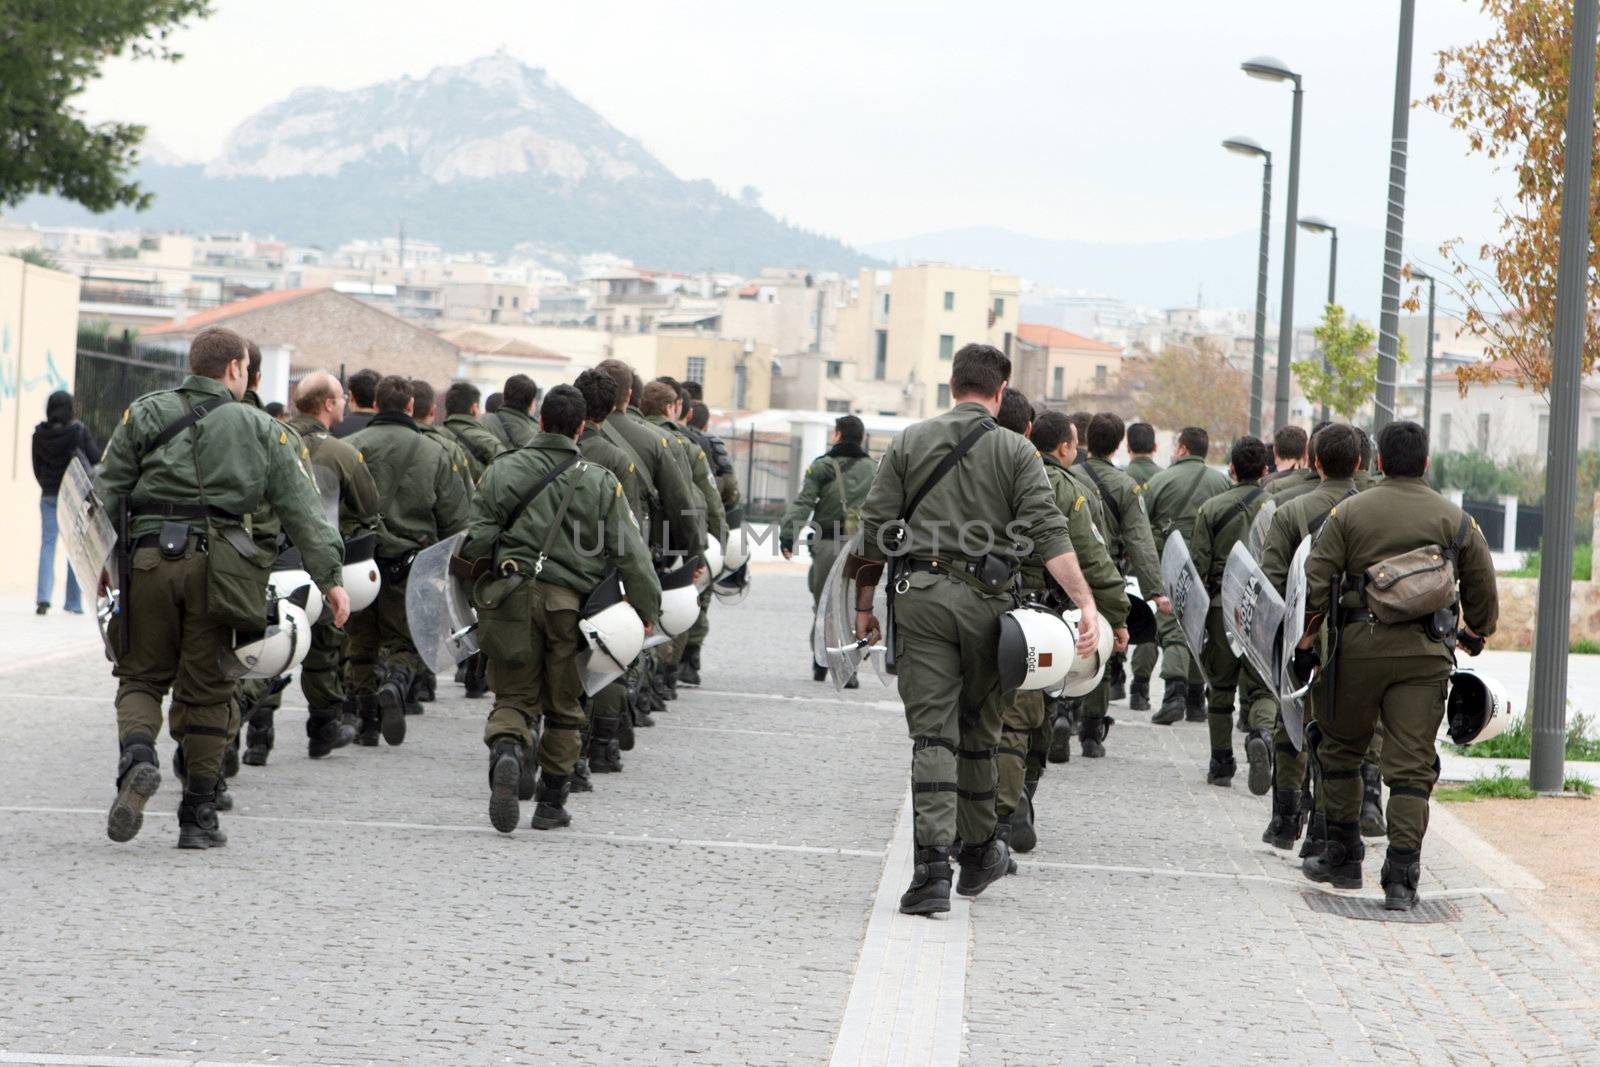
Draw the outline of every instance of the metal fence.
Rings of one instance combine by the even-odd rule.
[[[777,522],[787,507],[799,494],[806,468],[813,457],[803,455],[804,445],[801,435],[785,431],[757,431],[753,427],[743,430],[712,426],[713,432],[723,433],[739,481],[747,520],[758,523]],[[868,435],[865,445],[868,452],[874,459],[881,459],[894,435]]]
[[[1475,520],[1489,546],[1500,546],[1504,544],[1506,509],[1502,502],[1465,499],[1462,504],[1463,510]]]
[[[130,333],[114,336],[80,331],[76,360],[75,385],[75,410],[78,418],[91,428],[102,445],[108,440],[131,401],[150,391],[175,388],[188,374],[184,356],[180,353],[155,350],[138,350]]]

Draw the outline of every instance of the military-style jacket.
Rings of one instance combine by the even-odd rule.
[[[1417,478],[1388,478],[1335,507],[1314,540],[1306,566],[1308,616],[1330,610],[1332,582],[1339,577],[1358,578],[1381,560],[1430,545],[1449,546],[1456,539],[1464,512]],[[1474,632],[1486,637],[1495,631],[1498,614],[1496,579],[1490,550],[1476,524],[1472,523],[1456,561],[1462,617]],[[1452,656],[1445,643],[1430,640],[1420,622],[1385,624],[1373,620],[1346,625],[1340,637],[1342,659],[1368,659],[1404,656]],[[1342,599],[1350,607],[1364,606],[1358,593],[1346,592]]]
[[[682,451],[673,446],[673,439],[646,421],[643,416],[632,409],[610,415],[603,426],[626,442],[637,458],[639,471],[644,475],[644,486],[653,490],[654,499],[650,501],[652,520],[647,535],[647,542],[656,550],[703,553],[706,545],[705,521],[700,496],[681,463]]]
[[[507,449],[525,447],[541,432],[529,413],[502,406],[495,412],[482,414],[479,418],[479,423]]]
[[[1148,600],[1162,594],[1159,549],[1154,540],[1149,522],[1140,502],[1141,494],[1131,476],[1104,458],[1091,457],[1088,461],[1074,467],[1074,472],[1081,469],[1095,487],[1102,503],[1104,524],[1101,528],[1113,559],[1127,562],[1127,571],[1136,577],[1142,594]]]
[[[706,454],[713,481],[719,491],[729,527],[737,526],[742,520],[740,486],[724,441],[719,436],[703,431],[695,431],[699,442]]]
[[[448,434],[432,423],[420,422],[417,428],[445,450],[450,457],[451,463],[469,498],[472,494],[476,481],[472,474],[470,461],[467,453],[453,435]]]
[[[340,534],[347,540],[378,529],[381,524],[380,503],[376,485],[359,449],[347,441],[337,438],[319,421],[307,415],[298,415],[288,424],[301,435],[313,473],[318,468],[326,469],[335,477],[339,492]]]
[[[282,531],[282,525],[269,504],[265,504],[250,515],[250,526],[253,540],[259,549],[276,557],[280,547],[279,536]],[[265,413],[265,407],[256,391],[248,388],[240,401]],[[300,443],[298,431],[290,434],[290,443],[299,450]],[[280,425],[289,425],[293,431],[292,423],[280,423]]]
[[[1289,566],[1302,541],[1311,531],[1311,525],[1323,519],[1339,503],[1357,491],[1356,483],[1347,479],[1327,479],[1286,503],[1280,502],[1265,537],[1261,564],[1264,574],[1281,595],[1285,593]]]
[[[342,546],[337,532],[327,523],[297,435],[259,409],[237,401],[220,381],[190,374],[177,389],[148,394],[132,402],[109,441],[94,483],[97,495],[114,514],[125,498],[133,512],[129,532],[134,539],[158,531],[164,520],[161,508],[171,506],[177,515],[201,505],[212,509],[210,522],[252,529],[247,517],[268,504],[301,551],[308,571],[323,591],[341,585]],[[149,444],[193,405],[221,400],[220,406],[156,450]],[[194,520],[202,529],[206,519]]]
[[[1090,497],[1077,481],[1052,457],[1041,457],[1056,507],[1067,518],[1069,534],[1079,567],[1092,591],[1097,609],[1114,630],[1125,624],[1130,608],[1122,576],[1112,559],[1091,517]],[[1025,589],[1044,589],[1050,581],[1042,558],[1036,553],[1024,561],[1022,582]]]
[[[457,466],[439,440],[423,432],[410,416],[398,413],[379,413],[367,426],[348,440],[361,451],[375,482],[382,505],[383,526],[379,538],[377,556],[388,559],[399,559],[457,532],[466,525],[469,497]]]
[[[780,523],[780,547],[792,551],[798,541],[801,528],[808,520],[815,520],[814,540],[836,539],[843,536],[843,524],[848,510],[863,507],[879,466],[861,446],[841,442],[812,462],[806,471],[800,493],[785,511]]]
[[[460,445],[467,458],[472,481],[474,485],[480,480],[489,463],[507,447],[501,440],[483,427],[479,420],[466,413],[447,414],[442,427],[444,432]]]
[[[1211,497],[1200,506],[1195,519],[1192,538],[1189,542],[1191,559],[1213,598],[1212,607],[1220,610],[1220,601],[1216,600],[1226,563],[1234,545],[1247,536],[1251,524],[1266,498],[1257,479],[1237,483],[1223,492]]]
[[[1181,532],[1186,543],[1192,546],[1195,516],[1201,504],[1210,497],[1227,490],[1231,482],[1227,475],[1207,467],[1203,459],[1197,456],[1185,456],[1178,459],[1164,471],[1153,477],[1143,497],[1153,535],[1159,551],[1174,529]]]
[[[1103,501],[1098,488],[1088,473],[1086,467],[1080,464],[1069,466],[1063,465],[1054,456],[1041,456],[1048,472],[1053,468],[1059,468],[1076,483],[1079,492],[1085,497],[1092,521],[1109,553],[1111,550],[1106,540],[1107,521]],[[1114,557],[1113,562],[1118,564],[1120,572],[1122,562]]]
[[[1066,518],[1055,505],[1053,494],[1033,446],[1017,434],[996,428],[982,435],[962,459],[926,495],[908,521],[903,553],[909,559],[962,563],[969,558],[960,541],[964,525],[969,532],[967,543],[975,548],[992,541],[992,551],[1004,552],[1025,536],[1045,560],[1073,551]],[[963,401],[949,411],[907,428],[887,449],[862,510],[863,556],[869,560],[886,561],[891,538],[879,532],[898,518],[947,453],[983,421],[994,417],[979,403]]]
[[[595,588],[613,566],[620,570],[629,601],[643,620],[653,623],[660,615],[660,588],[652,562],[618,480],[601,465],[580,460],[545,487],[508,529],[505,519],[544,476],[562,462],[580,455],[573,439],[541,431],[527,447],[508,453],[491,464],[473,500],[467,538],[462,553],[469,560],[492,555],[497,564],[513,559],[524,574],[532,576],[542,554],[546,555],[536,580],[558,585],[584,596]],[[556,515],[569,489],[573,493],[558,532],[550,536]]]
[[[577,447],[586,460],[597,463],[612,473],[622,485],[624,496],[635,519],[643,521],[644,515],[637,466],[629,452],[603,433],[600,425],[588,423],[578,438]]]
[[[1276,498],[1283,493],[1292,491],[1296,495],[1307,491],[1307,486],[1314,486],[1320,481],[1320,476],[1315,470],[1308,468],[1298,468],[1277,473],[1264,480],[1262,484],[1267,494]]]
[[[698,495],[704,514],[708,537],[722,541],[726,534],[726,518],[720,494],[711,479],[709,463],[704,451],[686,428],[661,415],[647,417],[646,421],[660,429],[670,430],[685,461],[685,470]]]
[[[1134,480],[1142,492],[1147,490],[1151,479],[1163,469],[1150,455],[1137,455],[1132,457],[1125,470]]]

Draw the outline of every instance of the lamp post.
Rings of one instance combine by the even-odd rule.
[[[1298,205],[1299,164],[1303,89],[1301,77],[1280,61],[1270,57],[1258,57],[1242,63],[1241,69],[1249,76],[1268,81],[1287,81],[1292,83],[1292,123],[1287,191],[1282,288],[1274,412],[1275,429],[1289,424],[1290,366],[1293,356],[1293,304]]]
[[[1431,419],[1435,321],[1436,279],[1431,275],[1414,267],[1410,271],[1411,280],[1428,282],[1428,297],[1427,332],[1425,352],[1423,429],[1431,440]]]
[[[1414,0],[1401,0],[1392,124],[1384,266],[1379,324],[1378,357],[1374,403],[1374,432],[1380,430],[1395,418],[1395,396],[1398,360],[1398,318],[1408,151]]]
[[[1328,233],[1330,237],[1330,251],[1327,305],[1331,306],[1336,303],[1336,290],[1338,235],[1337,227],[1316,216],[1306,216],[1299,220],[1300,228],[1313,233]],[[1322,363],[1325,376],[1331,375],[1331,367],[1324,351]],[[1322,404],[1320,411],[1320,421],[1328,421],[1329,411],[1327,404]]]
[[[1224,148],[1237,154],[1262,158],[1263,166],[1261,217],[1258,258],[1258,270],[1249,415],[1249,433],[1258,438],[1261,434],[1262,401],[1264,382],[1264,354],[1269,263],[1271,184],[1272,165],[1270,152],[1251,139],[1243,137],[1234,137],[1221,142]]]

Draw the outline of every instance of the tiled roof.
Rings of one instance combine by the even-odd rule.
[[[196,332],[206,327],[222,323],[241,314],[297,299],[325,290],[318,288],[301,288],[297,289],[269,291],[249,298],[199,312],[182,320],[174,320],[144,331],[143,336],[170,334],[186,334]]]
[[[1061,348],[1112,353],[1120,353],[1121,349],[1114,345],[1109,344],[1048,325],[1023,323],[1018,326],[1018,336],[1027,342],[1052,348]]]

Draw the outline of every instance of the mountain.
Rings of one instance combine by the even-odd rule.
[[[176,165],[168,153],[147,152],[138,177],[156,198],[148,213],[116,212],[98,218],[65,201],[45,197],[22,204],[12,216],[45,224],[135,225],[196,231],[242,230],[330,248],[354,238],[394,234],[403,221],[407,233],[458,250],[507,251],[523,241],[567,253],[611,252],[655,268],[753,272],[766,265],[794,263],[848,271],[870,262],[870,258],[834,239],[792,227],[749,200],[730,197],[705,180],[680,180],[641,145],[561,88],[542,71],[500,52],[459,66],[354,90],[303,88],[238,124],[218,157],[203,164]]]

